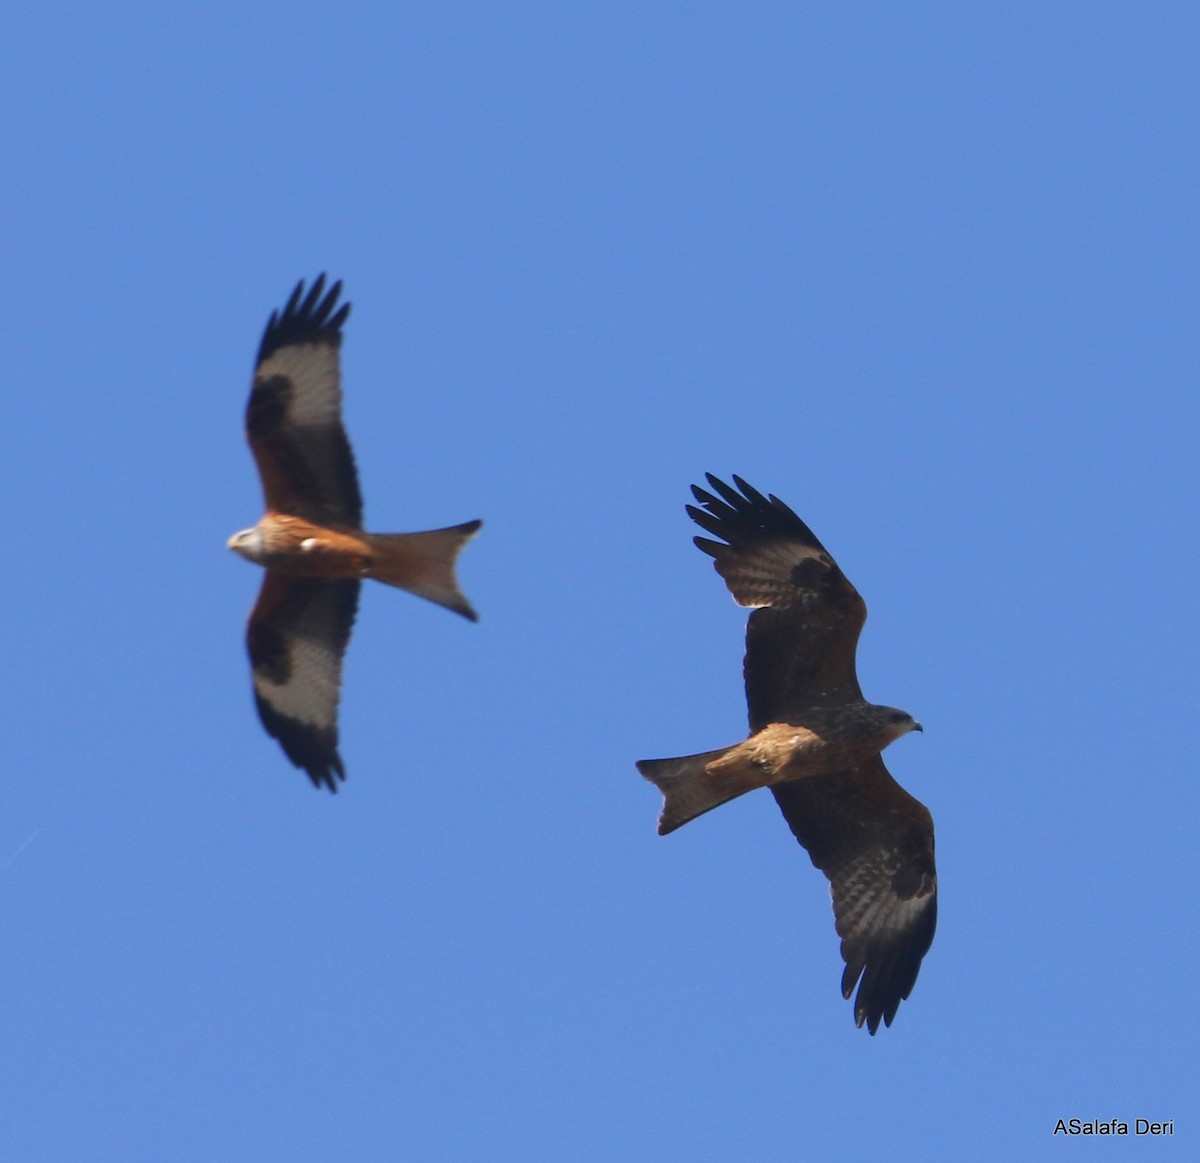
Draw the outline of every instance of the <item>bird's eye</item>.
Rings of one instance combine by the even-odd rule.
[[[893,723],[902,723],[910,717],[906,714],[897,712],[898,713],[892,713],[889,717],[889,721]]]

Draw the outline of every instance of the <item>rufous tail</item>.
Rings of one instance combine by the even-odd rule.
[[[478,616],[459,588],[455,572],[455,563],[461,549],[477,532],[483,522],[476,520],[456,526],[417,533],[391,534],[366,534],[374,558],[365,576],[411,592],[452,610],[475,622]]]
[[[664,804],[658,823],[658,834],[665,835],[712,809],[747,792],[766,785],[770,780],[762,768],[748,759],[743,744],[680,758],[638,761],[636,765],[640,773],[663,793]]]

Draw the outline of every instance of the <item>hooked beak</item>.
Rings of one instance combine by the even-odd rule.
[[[912,730],[923,733],[923,726],[918,722],[914,722]]]

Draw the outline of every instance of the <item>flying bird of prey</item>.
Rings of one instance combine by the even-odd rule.
[[[447,528],[409,534],[370,534],[362,527],[362,502],[352,451],[342,422],[339,350],[350,303],[339,306],[340,281],[324,293],[325,277],[321,274],[307,292],[300,281],[281,312],[273,312],[261,339],[246,416],[246,434],[262,481],[266,512],[256,526],[233,535],[227,545],[242,557],[265,568],[265,580],[249,620],[247,639],[256,705],[265,730],[279,742],[289,760],[307,773],[313,785],[335,791],[345,772],[338,750],[337,715],[343,657],[356,613],[361,578],[371,578],[425,597],[474,621],[477,616],[458,587],[454,567],[459,551],[481,526],[478,520]]]
[[[881,1020],[889,1027],[901,1001],[909,996],[937,925],[933,824],[929,811],[891,778],[879,753],[897,738],[922,727],[906,711],[865,702],[856,674],[856,645],[867,613],[862,598],[805,523],[774,495],[766,497],[734,475],[735,489],[708,473],[712,494],[694,485],[692,491],[702,508],[686,506],[691,519],[720,541],[697,536],[694,543],[709,556],[739,606],[754,608],[747,625],[744,675],[751,735],[738,745],[681,758],[641,761],[636,766],[665,796],[658,832],[663,835],[744,792],[769,785],[796,838],[829,881],[844,967],[841,992],[848,999],[861,979],[854,1005],[855,1023],[875,1033]]]

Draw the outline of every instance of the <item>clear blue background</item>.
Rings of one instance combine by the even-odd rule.
[[[1051,1135],[1057,1118],[1176,1120],[1144,1157],[1191,1157],[1196,1141],[1197,514],[1200,12],[1194,4],[209,3],[93,5],[18,0],[6,12],[0,72],[5,639],[3,809],[0,813],[0,1144],[12,1160],[1031,1159],[1095,1154]],[[887,753],[892,771],[936,816],[942,907],[936,943],[893,1028],[868,1038],[837,993],[841,968],[825,886],[763,792],[663,839],[654,834],[659,799],[632,763],[729,744],[743,736],[742,616],[691,539],[686,487],[709,469],[781,495],[814,527],[869,602],[859,668],[868,696],[909,708],[927,728]],[[344,349],[347,418],[373,529],[406,530],[485,518],[460,568],[479,626],[380,586],[367,587],[347,664],[341,728],[350,780],[336,798],[314,791],[257,724],[241,636],[260,577],[223,546],[261,507],[240,423],[260,329],[297,280],[324,271],[344,279],[353,308]]]

